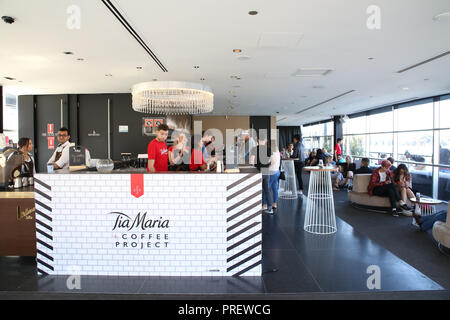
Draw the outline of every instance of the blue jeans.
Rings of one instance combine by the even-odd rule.
[[[446,222],[447,214],[447,212],[445,211],[441,211],[437,213],[429,216],[421,216],[421,220],[422,222],[421,226],[420,226],[422,230],[426,231],[432,228],[435,222],[437,221],[441,221]]]
[[[269,180],[269,184],[268,186],[271,193],[271,195],[273,199],[273,203],[278,203],[277,202],[278,200],[278,193],[279,181],[280,171],[277,171],[277,172],[271,175],[270,176]],[[263,204],[266,205],[268,204],[267,198],[265,192],[263,192]],[[272,204],[272,203],[270,204],[271,206]]]

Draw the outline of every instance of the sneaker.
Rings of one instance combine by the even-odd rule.
[[[394,217],[398,217],[399,215],[396,209],[392,209],[391,215]]]
[[[401,214],[405,216],[411,217],[413,214],[411,210],[408,210],[402,209]]]
[[[404,204],[400,206],[402,209],[408,211],[412,210],[412,208],[405,204]]]
[[[273,209],[272,208],[268,208],[268,209],[264,211],[266,213],[270,215],[273,215],[274,213]]]

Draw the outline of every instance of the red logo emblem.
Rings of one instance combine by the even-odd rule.
[[[138,198],[144,194],[144,175],[142,174],[131,174],[131,195],[132,195],[137,198]]]

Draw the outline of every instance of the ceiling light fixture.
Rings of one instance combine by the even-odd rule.
[[[141,66],[137,66],[136,69],[141,70],[143,68]]]
[[[211,89],[207,86],[196,83],[173,81],[160,81],[156,82],[145,82],[139,83],[133,86],[132,95],[132,107],[135,111],[150,114],[179,115],[184,114],[196,114],[205,113],[213,111],[214,96]]]
[[[10,77],[6,76],[8,77],[4,77],[5,79],[13,81],[11,80],[17,80],[14,78]]]
[[[240,49],[233,49],[233,52],[236,53],[240,53],[243,51]]]
[[[258,14],[258,12],[256,11],[249,11],[248,14],[253,16]]]
[[[194,69],[198,69],[199,67],[200,66],[196,65],[195,64]]]
[[[401,88],[406,91],[406,90],[410,90],[408,89],[410,88],[406,87]]]
[[[105,74],[106,77],[112,77],[112,74]]]
[[[204,81],[206,79],[204,78],[200,78],[201,81]]]
[[[73,52],[69,51],[64,51],[63,54],[69,55],[73,55]]]
[[[77,61],[84,61],[84,58],[77,58]]]

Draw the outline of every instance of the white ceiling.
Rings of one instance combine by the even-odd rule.
[[[450,54],[444,57],[400,74],[397,71],[450,50],[450,20],[435,22],[433,16],[450,10],[450,0],[379,0],[375,3],[381,8],[381,30],[369,30],[365,24],[369,16],[365,9],[375,1],[369,0],[281,0],[276,1],[244,0],[213,1],[209,0],[173,0],[169,1],[125,0],[112,1],[167,68],[168,72],[164,73],[100,0],[0,0],[0,15],[14,16],[17,20],[12,26],[0,21],[0,82],[7,90],[20,94],[96,93],[129,92],[133,84],[154,79],[199,82],[202,77],[206,79],[204,83],[212,87],[215,97],[214,114],[251,115],[278,115],[278,125],[299,125],[415,97],[426,97],[450,92]],[[75,4],[81,8],[81,29],[67,29],[67,7]],[[333,69],[326,76],[306,77],[290,76],[300,68]],[[354,92],[296,115],[295,113],[351,90]],[[259,11],[257,16],[247,15],[250,10]],[[73,51],[75,55],[63,55],[62,51]],[[236,48],[243,49],[241,54],[231,52]],[[241,80],[230,79],[231,74],[239,76]],[[15,81],[5,80],[6,76],[15,77]],[[251,59],[238,60],[241,55]]]

